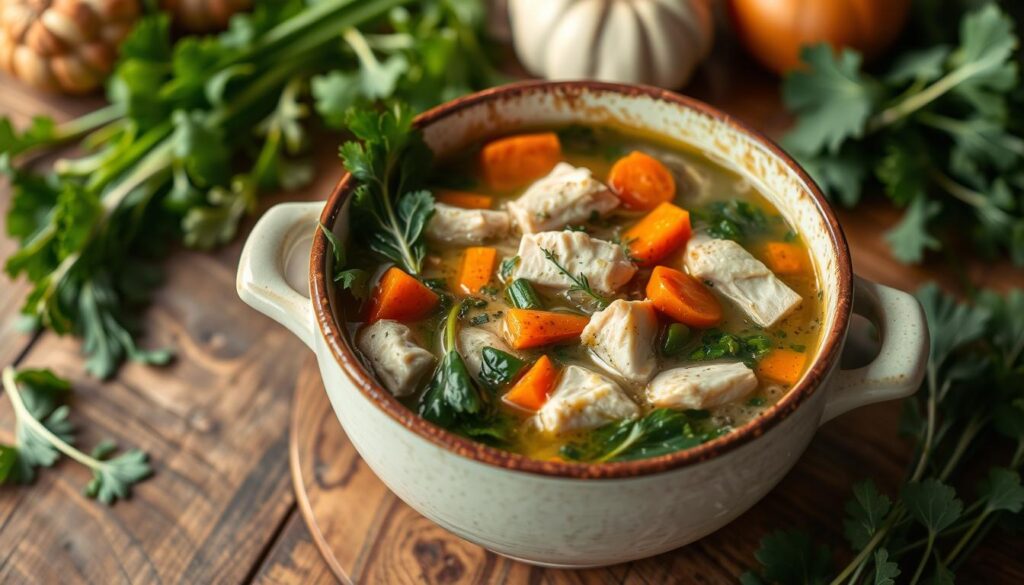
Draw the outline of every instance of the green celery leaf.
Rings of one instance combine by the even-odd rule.
[[[980,482],[978,491],[979,497],[985,501],[985,508],[986,512],[1007,511],[1016,514],[1024,507],[1024,488],[1021,484],[1021,477],[1017,472],[1002,468],[995,467],[989,470],[988,477]]]
[[[845,536],[855,550],[862,550],[871,538],[878,530],[891,508],[891,500],[886,496],[879,493],[873,481],[866,480],[853,486],[853,498],[847,502],[845,508],[847,515],[843,522]]]
[[[903,491],[903,501],[909,515],[928,530],[930,534],[935,535],[952,525],[961,515],[963,508],[962,502],[956,498],[955,490],[951,487],[934,478],[929,478],[919,482],[913,482],[906,485]]]
[[[941,212],[942,207],[940,203],[922,196],[917,196],[907,207],[901,220],[897,225],[886,233],[885,237],[891,248],[894,257],[904,263],[917,263],[922,261],[927,250],[938,250],[942,244],[928,230],[929,222]]]
[[[885,548],[881,548],[875,551],[874,556],[875,567],[873,585],[893,585],[896,583],[895,579],[900,576],[901,572],[896,562],[890,561],[888,552]]]
[[[808,68],[795,70],[786,77],[783,86],[783,100],[788,108],[798,114],[796,126],[784,139],[784,144],[796,152],[813,155],[825,150],[835,154],[847,139],[863,137],[866,124],[874,108],[878,91],[873,82],[860,72],[861,56],[853,50],[845,49],[837,57],[826,43],[803,48],[802,57]]]
[[[101,443],[93,453],[93,457],[100,460],[100,466],[93,469],[93,477],[85,489],[86,495],[95,498],[105,504],[110,505],[119,499],[125,499],[130,496],[131,486],[152,475],[152,469],[148,462],[148,456],[142,451],[133,449],[110,459],[102,459],[115,448],[112,443]]]
[[[768,583],[812,585],[822,585],[828,582],[833,571],[831,556],[828,547],[821,545],[815,545],[807,534],[799,531],[777,531],[766,536],[761,540],[760,547],[755,553],[755,557],[763,567],[763,580]]]
[[[173,116],[175,130],[172,136],[174,156],[177,162],[184,166],[193,184],[201,188],[227,184],[230,177],[230,150],[227,146],[222,131],[210,123],[208,118],[197,112],[189,114],[178,110]]]
[[[38,369],[27,369],[17,372],[15,379],[21,398],[29,415],[40,422],[52,433],[68,444],[74,443],[73,428],[68,418],[69,408],[62,404],[67,398],[70,391],[70,385],[67,381],[56,376],[48,370]],[[9,476],[19,483],[31,483],[35,476],[35,468],[52,466],[60,456],[59,451],[43,437],[26,424],[18,424],[16,438],[17,457]]]

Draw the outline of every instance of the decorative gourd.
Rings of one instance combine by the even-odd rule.
[[[248,10],[252,5],[252,0],[161,0],[161,7],[172,14],[172,18],[176,25],[190,32],[206,32],[225,29],[231,16],[238,12]]]
[[[738,36],[752,56],[773,71],[782,74],[800,65],[800,51],[803,46],[826,42],[836,48],[849,47],[859,50],[868,60],[881,54],[898,36],[905,23],[911,0],[729,0],[730,13]]]
[[[101,85],[114,66],[119,45],[141,14],[138,0],[1,0],[0,5],[0,67],[15,77],[34,87],[46,90],[77,94],[89,92]]]
[[[550,79],[588,78],[615,82],[644,83],[673,88],[683,85],[710,50],[714,38],[710,0],[509,0],[510,23],[515,50],[521,62],[531,73]]]

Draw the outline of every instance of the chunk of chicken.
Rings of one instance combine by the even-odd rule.
[[[646,396],[654,406],[681,409],[701,409],[719,406],[747,395],[757,387],[758,381],[753,371],[741,362],[732,363],[713,363],[687,366],[664,371],[655,376],[646,389]]]
[[[466,209],[435,202],[434,213],[426,225],[425,234],[431,241],[462,246],[474,245],[507,236],[511,226],[511,221],[507,212],[483,209]]]
[[[705,235],[692,237],[687,246],[684,262],[690,274],[700,279],[710,281],[716,290],[731,300],[745,312],[754,322],[763,327],[770,327],[799,305],[803,299],[774,275],[767,267],[734,241],[722,239],[713,239]]]
[[[369,361],[373,370],[386,388],[395,396],[406,396],[415,392],[418,382],[431,368],[434,362],[434,357],[430,352],[416,344],[412,337],[410,329],[405,325],[393,320],[380,320],[365,327],[357,336],[357,347]]]
[[[481,351],[486,347],[490,347],[514,355],[518,354],[508,346],[502,337],[489,330],[478,327],[467,327],[460,330],[458,339],[460,352],[470,373],[474,378],[478,378],[482,365]]]
[[[607,186],[592,177],[589,169],[561,162],[549,174],[531,185],[521,197],[508,204],[509,211],[522,232],[526,234],[562,228],[570,224],[584,222],[594,214],[602,216],[619,206],[619,199]]]
[[[579,366],[570,365],[563,372],[558,383],[547,401],[536,414],[537,425],[544,432],[556,434],[595,428],[618,420],[635,418],[639,413],[638,407],[615,382],[606,377]]]
[[[520,242],[518,253],[520,259],[515,272],[515,277],[524,278],[538,285],[558,290],[567,290],[573,282],[554,265],[544,254],[545,249],[551,251],[563,267],[574,276],[583,274],[594,289],[611,294],[627,283],[637,270],[619,245],[593,238],[582,232],[559,231],[524,235]]]
[[[581,334],[581,343],[590,349],[605,366],[628,380],[639,383],[646,383],[653,374],[657,366],[654,347],[654,339],[657,333],[658,321],[653,305],[650,301],[627,301],[619,299],[612,302],[607,308],[592,315],[590,321]]]

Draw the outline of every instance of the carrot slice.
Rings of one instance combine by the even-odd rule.
[[[689,212],[668,202],[659,204],[656,208],[623,234],[621,239],[628,246],[631,256],[637,260],[640,266],[650,266],[657,263],[673,251],[687,243],[692,233]]]
[[[489,196],[469,192],[452,190],[439,190],[435,198],[437,202],[457,207],[471,209],[491,209],[493,202],[493,198]]]
[[[558,369],[545,354],[537,361],[503,397],[505,401],[527,410],[535,411],[541,408],[548,399],[548,395],[553,388],[558,376]]]
[[[757,373],[772,381],[784,384],[791,385],[797,382],[803,372],[807,359],[807,354],[787,349],[776,349],[760,360],[757,369]]]
[[[578,338],[589,321],[589,317],[567,313],[522,309],[508,309],[505,314],[504,321],[506,334],[512,347],[516,349],[524,349],[572,340]]]
[[[627,207],[646,210],[651,209],[662,203],[670,201],[674,198],[676,188],[675,181],[670,171],[657,159],[638,151],[634,151],[615,162],[609,174],[608,183]]]
[[[413,277],[396,267],[391,267],[380,280],[374,290],[369,306],[367,322],[371,323],[383,319],[388,319],[403,322],[415,321],[424,318],[438,307],[440,300],[437,294]]]
[[[682,272],[663,266],[656,266],[646,287],[647,296],[658,310],[673,319],[691,327],[704,328],[716,325],[723,318],[720,304],[707,287],[694,278]]]
[[[470,247],[465,249],[457,283],[459,288],[467,294],[474,294],[490,282],[494,269],[497,253],[496,248],[484,247]]]
[[[483,147],[480,157],[481,170],[486,181],[493,189],[504,190],[517,188],[546,175],[561,159],[561,146],[557,135],[552,132],[517,135],[491,141]]]
[[[769,242],[765,247],[765,257],[766,263],[771,270],[778,274],[792,274],[801,272],[803,268],[803,260],[799,246],[793,244],[781,242]]]

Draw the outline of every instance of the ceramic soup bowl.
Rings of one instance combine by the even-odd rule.
[[[845,236],[815,183],[778,146],[724,114],[698,101],[658,89],[589,82],[529,82],[497,88],[459,99],[422,114],[417,121],[430,147],[441,156],[480,140],[523,129],[578,123],[613,123],[664,135],[701,151],[756,185],[797,229],[810,248],[823,294],[824,318],[821,343],[807,372],[789,393],[755,420],[717,439],[688,450],[640,461],[593,464],[533,460],[464,439],[427,422],[402,405],[376,381],[353,349],[350,333],[336,315],[328,241],[316,228],[318,219],[344,241],[347,235],[352,179],[343,177],[326,203],[287,203],[270,209],[256,225],[242,253],[236,286],[243,300],[288,328],[316,353],[326,391],[345,432],[366,463],[395,494],[423,515],[461,537],[503,555],[541,565],[571,567],[606,565],[653,555],[688,544],[722,527],[755,504],[789,471],[823,422],[861,405],[908,396],[920,385],[929,348],[924,315],[913,296],[853,276]],[[853,311],[876,324],[881,340],[881,353],[863,368],[844,370],[838,366]]]

